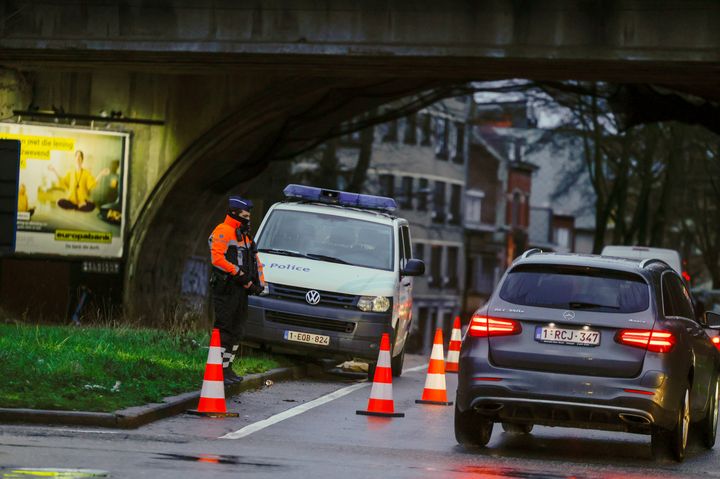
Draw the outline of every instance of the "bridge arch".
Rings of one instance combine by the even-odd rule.
[[[153,312],[168,311],[177,308],[183,272],[188,258],[207,256],[207,235],[222,216],[228,193],[242,190],[242,184],[258,175],[273,159],[288,156],[331,135],[340,123],[386,102],[432,88],[442,83],[434,81],[395,81],[359,80],[349,85],[347,81],[295,80],[272,84],[238,105],[233,112],[204,132],[178,156],[148,195],[130,231],[125,280],[125,303],[135,315],[144,315],[150,319]]]

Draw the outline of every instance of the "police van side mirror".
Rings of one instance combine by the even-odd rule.
[[[720,329],[720,314],[713,312],[709,311],[705,313],[705,320],[708,328],[715,329]]]
[[[404,276],[420,276],[424,274],[425,270],[425,265],[423,261],[416,259],[411,259],[407,261],[405,268],[400,272]]]

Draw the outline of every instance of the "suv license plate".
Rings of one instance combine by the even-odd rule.
[[[329,346],[330,342],[330,336],[307,333],[291,331],[284,331],[284,339],[291,341],[299,342],[323,346]]]
[[[535,333],[535,339],[540,342],[549,343],[583,346],[597,346],[600,342],[600,332],[589,330],[565,329],[554,327],[537,327]]]

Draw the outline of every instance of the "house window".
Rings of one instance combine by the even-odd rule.
[[[404,135],[403,142],[406,144],[416,144],[417,140],[416,128],[417,124],[417,117],[414,113],[406,117]]]
[[[428,180],[424,178],[420,178],[418,182],[417,200],[416,205],[418,211],[427,211],[428,200],[429,190],[429,185]]]
[[[450,224],[460,225],[461,219],[461,201],[462,189],[461,185],[455,184],[451,185],[450,206],[449,218],[448,219]]]
[[[385,133],[382,138],[382,142],[396,142],[398,138],[398,127],[397,120],[392,120],[386,124],[386,129]]]
[[[512,211],[511,222],[511,226],[515,227],[519,226],[520,217],[521,199],[521,194],[518,192],[514,192],[512,198],[512,206],[511,213]]]
[[[421,115],[421,146],[430,146],[432,143],[432,127],[431,129],[432,122],[432,118],[428,113]]]
[[[379,174],[380,190],[380,194],[387,197],[394,198],[394,175],[388,174]]]
[[[459,247],[447,247],[447,263],[445,280],[444,282],[446,287],[451,288],[457,288],[459,282],[458,279],[458,269]]]
[[[563,228],[559,227],[555,229],[555,242],[559,249],[569,250],[571,249],[570,238],[570,230],[567,228]]]
[[[480,191],[468,191],[466,195],[465,204],[465,222],[468,224],[477,224],[481,223],[482,201],[484,193]]]
[[[401,190],[401,194],[399,199],[399,203],[400,208],[405,209],[412,209],[413,187],[413,177],[404,176],[402,177]]]
[[[443,223],[445,220],[445,183],[443,182],[436,181],[434,190],[433,199],[433,204],[432,221],[435,223]]]
[[[494,255],[479,255],[472,258],[472,281],[471,287],[474,292],[488,295],[491,294],[494,287],[495,269],[496,263],[497,261]]]
[[[441,287],[441,276],[442,272],[441,269],[442,247],[437,245],[432,245],[430,251],[431,255],[430,262],[430,268],[429,285],[435,288]]]
[[[457,164],[464,164],[464,153],[465,131],[465,126],[461,123],[455,123],[456,136],[456,140],[454,152],[452,158],[453,162]]]
[[[448,160],[448,150],[449,128],[449,124],[448,120],[441,118],[437,118],[435,124],[437,140],[436,144],[435,153],[436,158],[442,160]]]

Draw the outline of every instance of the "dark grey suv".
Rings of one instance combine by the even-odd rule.
[[[683,460],[689,431],[696,429],[708,449],[714,446],[718,414],[718,371],[720,356],[700,324],[695,321],[690,297],[680,277],[661,260],[632,260],[589,255],[543,253],[531,249],[511,265],[486,305],[473,315],[462,344],[455,416],[455,435],[459,443],[468,446],[485,446],[489,441],[494,423],[499,422],[506,431],[528,433],[534,424],[599,429],[651,434],[653,453],[670,453],[678,460]],[[710,327],[718,327],[720,317],[709,314]]]

